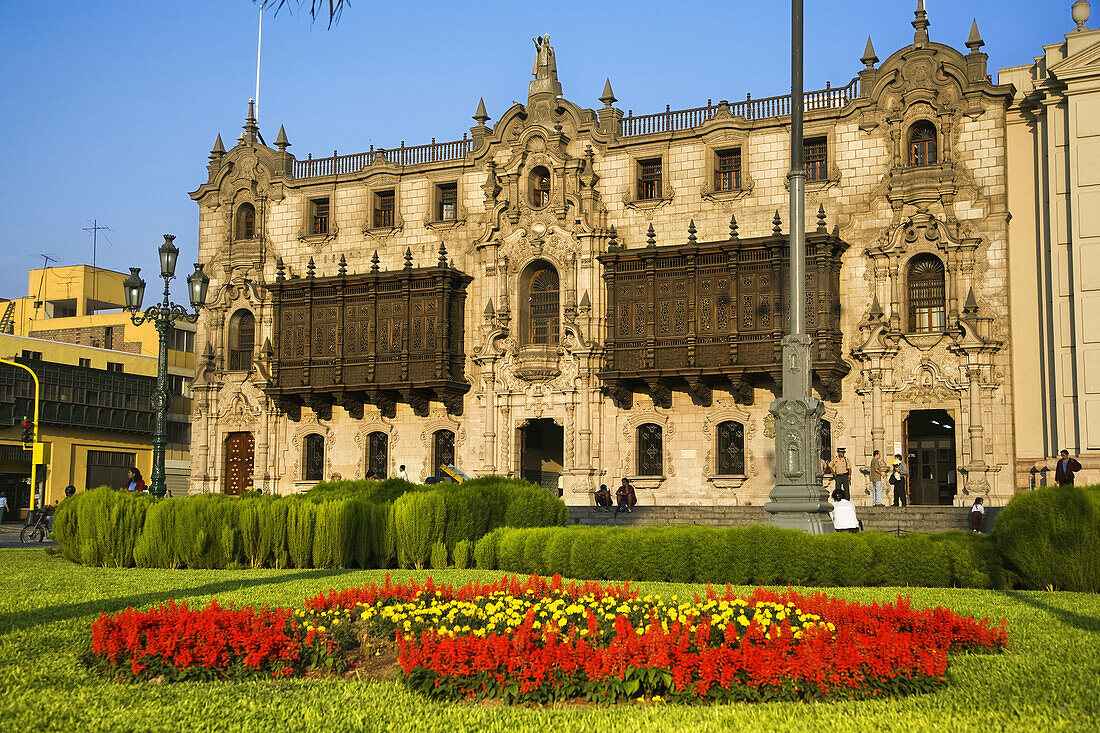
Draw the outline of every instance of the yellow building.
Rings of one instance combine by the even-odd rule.
[[[152,450],[152,409],[149,401],[157,374],[158,334],[151,322],[135,327],[124,307],[123,286],[124,274],[100,268],[78,265],[31,270],[28,279],[28,295],[0,304],[0,357],[15,358],[41,373],[43,409],[40,440],[52,444],[52,461],[47,472],[46,493],[49,502],[60,497],[69,482],[81,490],[106,483],[120,485],[128,460],[138,467],[148,480]],[[178,322],[170,338],[168,368],[171,400],[167,424],[166,483],[170,492],[186,492],[190,471],[191,382],[194,372],[194,325]],[[7,428],[29,411],[30,380],[20,368],[3,366],[0,375],[0,480],[14,506],[13,491],[23,491],[20,507],[29,499],[30,453],[22,451],[18,427]]]

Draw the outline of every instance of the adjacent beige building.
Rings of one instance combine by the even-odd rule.
[[[415,481],[439,473],[438,464],[453,462],[469,473],[522,475],[562,489],[567,503],[588,504],[597,486],[631,476],[643,504],[761,504],[774,483],[774,430],[767,408],[779,387],[765,369],[704,379],[687,367],[611,388],[599,378],[611,349],[634,343],[649,367],[662,343],[687,344],[693,361],[706,345],[733,344],[728,353],[762,348],[785,329],[783,287],[750,258],[749,239],[779,272],[788,228],[789,96],[753,98],[643,115],[624,114],[608,82],[593,109],[571,102],[557,75],[554,47],[539,38],[528,95],[492,123],[479,103],[471,130],[459,140],[335,157],[297,159],[282,128],[272,148],[261,144],[251,111],[237,145],[226,151],[220,137],[210,155],[207,180],[191,194],[199,208],[199,256],[211,278],[211,295],[199,323],[191,481],[192,491],[236,491],[249,483],[285,494],[337,472],[348,477],[395,473],[402,463]],[[1010,306],[1009,115],[1019,115],[1020,99],[1011,85],[991,82],[976,24],[962,50],[933,40],[922,3],[913,20],[913,42],[880,60],[869,40],[853,81],[807,94],[807,231],[835,235],[846,244],[839,265],[839,296],[809,302],[813,323],[839,322],[842,339],[813,385],[826,404],[824,442],[864,468],[875,450],[909,456],[915,503],[964,504],[978,494],[1001,505],[1017,490],[1015,381],[1019,362],[1036,362],[1030,344],[1017,360]],[[273,288],[315,282],[344,298],[341,278],[430,267],[452,267],[472,277],[460,313],[468,390],[458,403],[437,401],[414,387],[388,395],[316,394],[304,374],[300,401],[269,398],[282,356],[327,354],[331,337],[337,368],[350,358],[352,314],[323,308],[304,330],[274,322]],[[609,298],[601,256],[618,251],[733,242],[702,291],[662,273],[638,271],[635,307]],[[869,504],[864,475],[852,482],[855,501]],[[375,330],[368,363],[384,349]],[[710,338],[719,324],[733,334]],[[1035,458],[1050,455],[1036,442]]]

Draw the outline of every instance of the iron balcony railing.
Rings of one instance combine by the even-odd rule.
[[[681,110],[673,110],[667,106],[664,112],[635,116],[631,110],[620,120],[620,137],[626,137],[683,130],[696,127],[712,119],[724,103],[710,104],[706,106]],[[749,94],[744,101],[726,103],[732,115],[754,120],[790,115],[791,94],[753,100]],[[833,88],[828,83],[826,88],[805,93],[805,111],[842,108],[859,96],[859,81],[858,76],[844,87]]]

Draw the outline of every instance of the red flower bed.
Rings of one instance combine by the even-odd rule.
[[[295,618],[295,611],[287,609],[224,608],[214,600],[205,609],[195,610],[170,600],[168,604],[144,612],[131,609],[115,614],[102,614],[92,625],[91,651],[96,665],[109,676],[133,680],[145,680],[162,676],[169,680],[230,678],[237,679],[252,676],[289,677],[313,668],[333,666],[336,644],[332,636]]]

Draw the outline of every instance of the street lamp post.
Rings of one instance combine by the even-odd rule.
[[[192,323],[198,320],[199,312],[205,301],[210,278],[203,272],[203,265],[195,263],[195,271],[187,277],[188,290],[193,312],[169,301],[169,284],[174,277],[179,251],[174,244],[174,235],[166,234],[162,245],[158,250],[164,287],[163,301],[140,312],[146,284],[139,276],[140,268],[130,268],[131,274],[124,282],[126,308],[131,312],[131,320],[137,327],[149,320],[156,326],[159,338],[157,385],[152,397],[152,404],[155,414],[153,442],[153,462],[148,492],[160,498],[166,493],[165,474],[166,419],[169,400],[167,375],[168,339],[174,328],[174,322],[182,320]]]
[[[792,0],[791,134],[790,207],[789,293],[790,332],[782,341],[782,395],[769,408],[775,419],[776,484],[764,508],[770,513],[768,525],[799,529],[815,534],[835,532],[829,513],[831,506],[822,484],[820,432],[820,420],[825,406],[812,395],[812,338],[806,333],[804,316],[805,284],[805,172],[803,164],[803,0]]]

